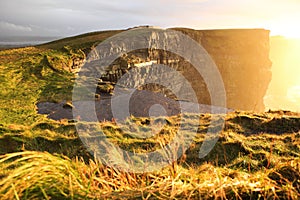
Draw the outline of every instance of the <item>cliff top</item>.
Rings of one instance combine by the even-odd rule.
[[[45,44],[39,45],[37,46],[43,48],[59,49],[67,45],[72,47],[78,49],[78,48],[87,50],[93,46],[95,46],[106,39],[114,35],[122,32],[128,30],[138,28],[156,28],[158,27],[146,26],[143,26],[139,27],[134,27],[129,29],[123,30],[115,30],[99,31],[82,34],[81,35],[73,36],[53,41]],[[270,31],[265,29],[256,28],[250,29],[217,29],[201,30],[197,30],[188,28],[180,27],[176,27],[172,28],[168,28],[170,29],[184,32],[195,31],[203,33],[216,34],[229,34],[236,33],[236,34],[248,32],[251,34],[254,32],[258,33],[269,34]]]

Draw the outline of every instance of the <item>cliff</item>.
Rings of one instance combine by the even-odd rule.
[[[261,29],[228,30],[215,30],[199,31],[184,29],[177,29],[190,36],[202,45],[210,55],[216,64],[222,76],[225,87],[227,99],[227,107],[237,109],[243,110],[264,111],[264,104],[263,99],[265,95],[272,77],[271,72],[271,68],[272,64],[269,58],[269,31]]]
[[[173,30],[182,32],[192,38],[204,47],[215,63],[222,77],[226,92],[227,107],[234,109],[243,110],[264,111],[264,106],[263,99],[266,93],[271,77],[271,62],[269,58],[269,31],[261,29],[246,29],[224,30],[196,30],[181,28],[174,28]],[[115,83],[132,68],[136,70],[142,70],[141,66],[155,63],[168,65],[183,75],[189,82],[192,86],[197,96],[199,104],[211,104],[211,99],[206,85],[203,79],[195,70],[190,63],[185,61],[179,56],[163,50],[154,50],[150,48],[136,50],[127,54],[124,54],[106,69],[106,74],[102,75],[102,80]],[[144,85],[139,89],[147,89],[153,91],[165,93],[168,97],[175,98],[174,93],[156,85],[145,85],[147,76],[148,71],[144,69],[138,76],[127,78],[133,79],[140,85]],[[169,74],[164,78],[169,79],[173,79],[173,88],[178,91],[186,91],[183,87],[182,82],[173,78],[173,74]],[[151,41],[158,37],[152,34],[148,40]],[[114,52],[112,43],[111,44],[106,47]],[[135,87],[138,85],[132,85],[125,83],[127,87]],[[100,88],[104,85],[102,83]]]

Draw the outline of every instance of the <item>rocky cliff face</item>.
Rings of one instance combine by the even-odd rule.
[[[229,108],[243,110],[264,111],[263,99],[271,79],[271,62],[269,59],[269,31],[261,29],[223,30],[197,30],[178,28],[172,30],[179,31],[189,36],[204,47],[215,63],[223,79],[226,92],[227,106]],[[147,72],[152,69],[142,67],[156,64],[162,64],[167,65],[179,72],[185,77],[192,86],[197,96],[199,104],[211,104],[211,98],[204,80],[197,72],[190,63],[183,59],[179,56],[167,51],[154,49],[149,46],[149,48],[141,49],[125,54],[122,54],[123,47],[115,50],[112,43],[106,47],[112,51],[120,51],[121,56],[106,69],[106,73],[101,78],[103,81],[116,82],[131,69],[140,70],[139,75],[127,77],[136,80],[141,89],[146,89],[158,92],[163,92],[169,97],[176,98],[172,92],[158,85],[152,84],[146,84]],[[173,84],[176,85],[175,90],[180,91],[185,91],[180,81],[173,79]],[[155,40],[158,36],[154,34],[150,36],[149,41]],[[170,73],[165,79],[172,79],[174,74]],[[135,87],[138,85],[130,85],[128,82],[127,87]],[[178,44],[170,44],[175,46]]]
[[[269,31],[260,29],[244,30],[222,30],[200,31],[182,29],[178,29],[194,39],[202,45],[214,60],[222,76],[226,90],[227,100],[227,106],[230,108],[245,110],[264,111],[264,106],[263,99],[266,93],[269,84],[271,80],[271,68],[272,64],[269,58]]]

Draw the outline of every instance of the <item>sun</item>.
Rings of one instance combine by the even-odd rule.
[[[300,30],[295,29],[291,29],[293,30],[286,28],[288,29],[281,30],[281,35],[287,38],[294,39],[300,39]]]
[[[287,38],[299,38],[300,40],[300,30],[298,26],[296,25],[298,24],[300,20],[300,16],[291,16],[289,17],[283,18],[279,20],[276,20],[269,24],[268,29],[271,30],[271,35],[279,35],[283,36]]]
[[[275,36],[276,35],[285,36],[283,37],[289,38],[293,38],[298,39],[296,38],[300,39],[300,29],[297,29],[297,27],[291,27],[287,25],[283,25],[279,27],[270,28],[271,32],[271,35]]]

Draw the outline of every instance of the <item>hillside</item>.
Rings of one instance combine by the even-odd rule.
[[[124,153],[111,150],[110,158],[116,165],[108,166],[95,159],[81,141],[76,130],[76,119],[65,119],[55,120],[48,118],[46,114],[38,114],[37,103],[42,102],[62,103],[65,108],[71,109],[72,92],[75,76],[72,70],[76,70],[90,49],[106,38],[120,31],[104,31],[68,38],[37,46],[0,51],[0,153],[0,199],[189,199],[300,199],[300,114],[286,111],[271,111],[264,113],[237,111],[222,116],[205,113],[184,115],[184,120],[180,122],[181,114],[162,119],[161,117],[151,118],[131,116],[125,124],[119,125],[115,120],[96,123],[81,122],[83,126],[89,125],[90,129],[85,130],[87,135],[92,134],[96,130],[102,130],[112,143],[134,154],[154,151],[172,140],[177,133],[178,129],[183,128],[188,135],[195,123],[197,127],[196,134],[186,152],[176,161],[172,162],[160,170],[144,173],[135,173],[123,171],[118,167],[128,159]],[[225,119],[224,124],[212,123],[211,130],[222,128],[217,143],[209,154],[203,158],[199,158],[199,150],[205,139],[211,119]],[[170,161],[176,153],[167,148],[160,157]],[[142,166],[148,166],[146,161],[138,160]],[[131,160],[133,164],[137,160]]]
[[[104,40],[112,36],[121,32],[123,31],[121,30],[117,30],[113,31],[107,31],[93,32],[80,35],[71,37],[65,38],[44,44],[38,46],[38,47],[48,49],[54,49],[58,50],[63,48],[65,46],[69,46],[74,49],[80,49],[84,51],[87,51],[92,47],[97,45]]]

